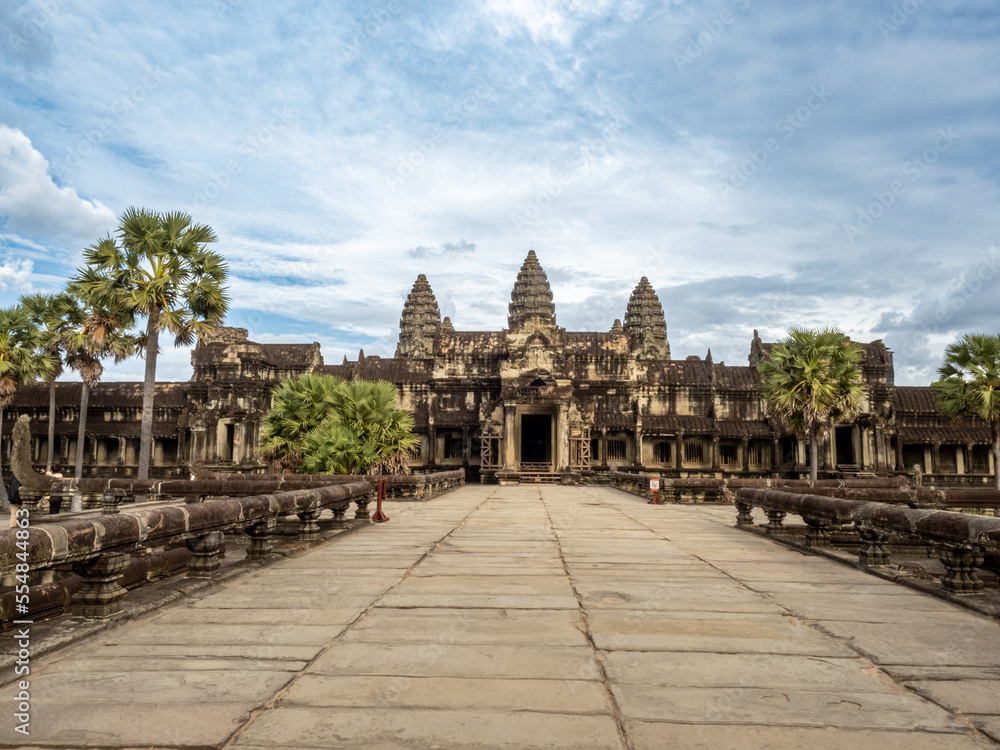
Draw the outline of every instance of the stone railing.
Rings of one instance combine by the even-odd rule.
[[[305,489],[363,481],[371,483],[373,494],[380,478],[387,483],[387,498],[426,500],[465,483],[464,469],[417,475],[247,474],[243,473],[201,472],[196,480],[178,479],[141,480],[117,478],[95,478],[55,480],[47,491],[26,491],[22,493],[23,501],[35,518],[46,519],[38,511],[43,497],[50,497],[50,508],[59,507],[61,511],[89,509],[99,509],[106,514],[116,514],[122,504],[136,501],[136,497],[144,498],[146,502],[165,502],[175,500],[198,502],[211,498],[232,497]]]
[[[948,489],[913,486],[906,475],[893,477],[825,479],[815,481],[778,478],[745,478],[733,477],[711,478],[678,478],[660,477],[660,496],[663,501],[683,503],[721,501],[733,501],[739,489],[772,489],[790,492],[806,492],[812,495],[935,509],[964,508],[1000,511],[1000,493],[995,490],[959,488]],[[611,471],[611,486],[648,499],[652,497],[648,480],[658,475]]]
[[[275,478],[294,485],[309,486],[335,479],[346,481],[353,478],[362,478],[375,484],[380,480],[386,480],[386,497],[390,499],[410,499],[425,500],[464,485],[466,481],[465,468],[421,474],[395,475],[365,475],[361,476],[347,475],[297,474],[244,474],[213,472],[200,474],[207,479],[234,481],[266,482]]]
[[[767,517],[766,534],[779,537],[788,532],[783,522],[789,513],[799,516],[807,526],[804,539],[807,547],[828,547],[832,530],[851,524],[860,541],[858,564],[865,568],[889,565],[890,557],[887,547],[890,538],[913,540],[935,549],[946,572],[941,582],[945,590],[954,593],[974,593],[983,590],[983,582],[974,572],[983,564],[985,555],[1000,552],[1000,519],[977,515],[859,500],[789,492],[773,489],[740,488],[736,493],[737,527],[753,527],[752,509],[761,508]],[[995,505],[997,492],[993,491]]]
[[[356,520],[366,523],[373,484],[363,480],[320,487],[216,500],[202,503],[135,509],[128,513],[75,518],[71,517],[35,526],[30,517],[23,528],[0,531],[0,576],[22,575],[17,584],[43,583],[0,595],[0,618],[5,624],[65,602],[70,593],[73,613],[92,618],[105,618],[120,612],[125,591],[121,580],[142,580],[171,572],[186,560],[188,578],[210,578],[219,567],[225,532],[244,531],[249,538],[248,560],[266,559],[272,548],[272,537],[278,518],[296,514],[300,523],[298,537],[303,542],[317,540],[321,527],[318,519],[324,509],[332,510],[332,521],[323,522],[333,528],[346,528],[346,511],[353,500],[357,505]],[[70,566],[79,579],[67,583],[44,581],[44,572]],[[30,604],[27,613],[18,608],[26,603]]]

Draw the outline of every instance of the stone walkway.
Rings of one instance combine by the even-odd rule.
[[[366,528],[217,588],[187,605],[175,605],[33,662],[31,735],[28,741],[13,732],[11,685],[5,688],[0,746],[135,748],[484,748],[651,749],[876,748],[883,750],[996,747],[987,736],[1000,739],[1000,630],[996,624],[930,597],[732,528],[736,513],[731,507],[657,506],[608,488],[470,486],[425,503],[389,505],[390,523]]]

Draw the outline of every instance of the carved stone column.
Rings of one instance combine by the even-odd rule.
[[[345,519],[346,506],[337,506],[332,509],[334,518],[333,521],[332,528],[337,529],[343,529],[347,527],[347,523]]]
[[[737,516],[736,527],[746,527],[753,526],[753,522],[752,513],[753,505],[750,501],[737,497],[734,503],[737,510]]]
[[[943,578],[942,583],[945,589],[954,593],[973,593],[983,590],[984,582],[974,572],[982,565],[984,558],[983,552],[979,549],[968,546],[958,546],[942,545],[937,547],[937,553],[947,572]]]
[[[74,564],[72,569],[82,578],[83,586],[72,596],[72,611],[76,615],[92,619],[104,619],[117,614],[123,610],[121,600],[127,592],[119,583],[123,572],[129,562],[129,557],[121,553],[105,553],[94,559]]]
[[[862,567],[870,567],[888,565],[891,557],[885,547],[889,537],[889,533],[865,526],[855,522],[855,528],[862,542],[859,552],[859,562]]]
[[[247,559],[258,560],[266,558],[273,548],[273,540],[272,535],[276,527],[276,518],[269,518],[267,520],[247,527],[246,532],[250,540],[250,544],[247,550]]]
[[[745,474],[749,472],[750,444],[749,439],[742,439],[742,470]]]
[[[297,514],[302,523],[297,538],[299,542],[309,542],[317,540],[319,537],[320,528],[317,521],[321,511],[318,507],[311,507],[301,511]]]
[[[220,565],[220,548],[225,537],[221,531],[217,531],[187,540],[186,545],[191,554],[188,564],[187,578],[206,579],[211,578]]]
[[[768,507],[764,508],[769,522],[765,528],[766,535],[773,535],[783,533],[785,529],[783,521],[787,514],[785,511]]]
[[[807,516],[803,515],[802,517],[808,528],[805,535],[805,542],[807,547],[826,547],[830,546],[829,521],[825,519],[813,516]]]
[[[119,506],[124,502],[125,496],[124,490],[116,489],[106,490],[101,499],[101,510],[104,515],[114,515],[119,513]]]
[[[359,520],[367,522],[370,521],[370,515],[368,509],[369,502],[375,502],[377,490],[373,484],[373,488],[364,495],[355,499],[356,507],[355,520]]]
[[[720,470],[720,438],[717,436],[713,436],[712,439],[711,449],[712,455],[711,464],[714,471]]]

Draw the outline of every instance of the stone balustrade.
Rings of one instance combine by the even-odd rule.
[[[178,560],[186,558],[188,578],[211,578],[219,566],[225,532],[245,531],[251,540],[246,558],[255,560],[267,557],[278,518],[295,514],[301,521],[299,540],[310,541],[318,537],[318,519],[322,509],[333,511],[333,528],[346,528],[345,513],[352,501],[357,505],[356,519],[366,522],[373,484],[352,476],[353,481],[268,494],[259,493],[263,483],[256,484],[257,494],[193,504],[140,508],[127,513],[74,518],[0,531],[0,576],[29,572],[33,578],[52,570],[70,566],[80,579],[73,582],[72,607],[73,613],[93,618],[107,618],[121,611],[126,590],[121,582],[135,566],[152,568],[154,575],[165,574],[178,567]],[[43,586],[31,586],[27,600],[41,604],[28,612],[18,612],[16,592],[0,594],[0,619],[6,624],[18,617],[30,616],[38,609],[43,610],[68,590],[65,586],[58,592],[43,592]],[[131,491],[149,491],[145,484],[133,483]],[[176,548],[186,548],[187,554],[178,556]],[[49,588],[60,584],[42,580]]]
[[[752,512],[755,507],[762,509],[769,520],[764,532],[778,537],[788,532],[783,522],[789,513],[799,516],[806,524],[805,545],[811,547],[829,546],[831,530],[852,524],[861,542],[858,553],[859,566],[866,568],[884,566],[890,563],[889,540],[898,538],[915,540],[935,549],[946,571],[941,582],[946,591],[962,594],[980,592],[984,582],[974,573],[983,563],[985,555],[1000,552],[1000,519],[921,507],[908,507],[897,504],[789,492],[776,489],[739,488],[736,493],[737,527],[754,526]],[[966,492],[945,492],[944,503],[952,507],[957,501],[950,496]],[[982,502],[990,501],[996,507],[998,493],[994,490],[991,498],[980,498]]]

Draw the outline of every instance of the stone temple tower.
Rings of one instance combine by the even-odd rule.
[[[432,356],[434,338],[441,323],[441,316],[435,296],[424,274],[419,274],[405,302],[400,321],[400,335],[395,356],[399,358],[404,357],[423,358]]]
[[[624,323],[624,331],[629,336],[632,349],[636,354],[637,359],[656,360],[671,359],[663,310],[658,297],[646,277],[644,275],[634,290],[628,303]]]
[[[508,328],[513,334],[528,327],[555,328],[556,322],[553,295],[546,275],[539,263],[534,251],[530,250],[521,268],[511,293],[511,301],[509,308]]]

